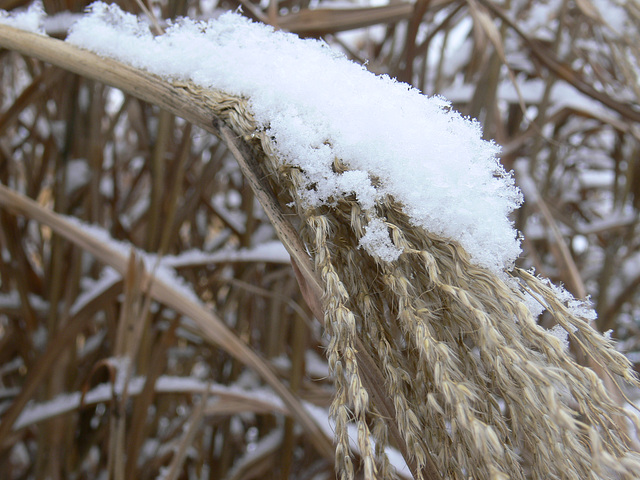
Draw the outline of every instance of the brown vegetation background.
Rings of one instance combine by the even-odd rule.
[[[154,271],[159,257],[170,263],[180,280],[158,270],[158,279],[181,296],[183,283],[272,369],[298,400],[326,410],[334,393],[323,354],[327,341],[301,297],[290,263],[259,248],[277,237],[224,143],[183,120],[104,85],[7,50],[0,50],[0,182],[49,210],[104,229],[96,244],[103,258],[58,235],[44,225],[0,209],[0,479],[182,478],[239,479],[265,478],[334,478],[333,460],[292,421],[282,403],[230,347],[220,349],[187,318],[190,296],[152,299],[145,293],[145,271]],[[184,0],[150,4],[157,18],[210,17],[220,10],[241,8],[246,16],[307,36],[320,37],[376,73],[386,73],[431,94],[447,95],[461,112],[481,120],[486,135],[503,146],[502,163],[512,170],[528,201],[513,220],[525,236],[521,266],[532,267],[581,298],[590,295],[599,314],[595,328],[611,332],[632,360],[640,363],[640,159],[640,42],[640,9],[633,1],[616,6],[630,19],[623,32],[590,0],[544,2],[471,0],[419,0],[413,4],[394,2],[387,6],[332,9],[329,4],[292,1],[261,3],[222,1],[214,8],[206,2]],[[44,1],[46,13],[82,12],[87,2]],[[129,12],[142,13],[138,2],[116,2]],[[0,9],[22,8],[27,2],[4,0]],[[64,26],[50,25],[50,35],[64,37]],[[108,266],[119,264],[122,275]]]

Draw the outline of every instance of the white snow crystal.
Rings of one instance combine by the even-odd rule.
[[[570,312],[577,317],[589,322],[594,322],[597,318],[597,313],[594,309],[589,296],[583,300],[577,299],[561,285],[556,285],[548,279],[542,277],[538,277],[552,289],[557,299],[566,304],[567,307]]]
[[[44,8],[41,1],[36,1],[26,10],[19,10],[10,12],[0,9],[0,24],[3,24],[23,30],[29,31],[35,33],[44,33],[44,30],[42,26],[45,16]]]
[[[521,196],[510,175],[505,172],[496,157],[499,149],[494,143],[483,140],[480,125],[452,110],[450,103],[440,97],[427,97],[414,88],[385,76],[377,76],[316,40],[303,40],[294,35],[255,23],[237,14],[227,13],[212,21],[204,22],[183,19],[170,26],[164,35],[154,37],[146,24],[115,6],[94,3],[87,14],[72,27],[67,41],[172,80],[191,81],[205,88],[212,88],[247,97],[259,127],[267,131],[274,140],[276,152],[282,162],[299,166],[304,173],[306,182],[300,196],[311,206],[333,203],[340,196],[354,194],[366,211],[374,217],[372,205],[389,195],[401,203],[414,225],[461,243],[476,263],[496,271],[509,268],[520,253],[519,239],[507,215],[521,204]],[[383,260],[392,261],[400,254],[382,227],[382,219],[375,218],[360,245]],[[348,173],[336,173],[332,168],[335,157],[341,159],[350,168]]]
[[[391,241],[384,222],[374,217],[369,223],[365,229],[365,234],[360,241],[360,246],[373,255],[377,256],[383,260],[391,262],[397,259],[403,251],[395,246]]]
[[[66,184],[65,193],[69,195],[87,184],[91,177],[91,170],[86,159],[71,159],[66,166]]]
[[[568,333],[563,327],[557,324],[548,332],[557,338],[560,342],[562,346],[563,350],[567,351],[569,347]]]

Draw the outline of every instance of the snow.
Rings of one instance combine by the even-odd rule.
[[[51,36],[56,35],[65,35],[72,24],[80,18],[81,14],[74,13],[67,11],[63,11],[46,17],[43,23],[43,27],[47,34]]]
[[[266,130],[274,140],[276,153],[282,162],[298,166],[304,171],[305,181],[299,194],[308,207],[334,203],[339,197],[354,194],[372,220],[361,246],[381,261],[393,261],[399,253],[373,206],[389,195],[400,202],[413,223],[435,234],[459,241],[476,263],[497,272],[511,267],[520,252],[519,239],[507,215],[521,204],[521,196],[510,175],[504,172],[497,159],[499,149],[494,143],[483,140],[479,124],[456,113],[444,98],[425,96],[415,89],[385,76],[375,76],[318,40],[305,40],[251,21],[230,12],[206,23],[183,19],[170,26],[165,35],[153,37],[147,24],[113,6],[93,3],[88,14],[74,24],[68,37],[69,42],[172,80],[191,81],[205,88],[213,88],[250,98],[250,107],[260,128]],[[341,159],[351,170],[342,174],[334,172],[332,166],[335,158]]]
[[[191,301],[200,304],[200,300],[191,287],[173,268],[163,264],[158,255],[148,253],[128,243],[116,240],[111,237],[108,231],[101,227],[94,225],[85,223],[75,217],[63,216],[67,221],[71,223],[115,253],[127,259],[132,251],[142,259],[146,270],[155,278],[165,283]],[[106,284],[115,280],[111,277],[104,280]]]
[[[203,381],[193,377],[182,377],[163,375],[158,378],[155,385],[155,392],[160,393],[201,393],[209,389],[210,395],[223,395],[261,401],[271,406],[274,411],[284,411],[285,407],[281,399],[269,390],[253,386],[252,390],[247,390],[234,386],[227,386]],[[44,420],[70,412],[79,408],[82,396],[80,392],[61,394],[50,400],[38,403],[31,402],[22,412],[18,418],[13,428],[17,430]],[[90,405],[110,401],[114,393],[121,394],[124,390],[123,384],[113,386],[109,383],[102,383],[87,392],[84,398],[84,405]],[[144,385],[145,377],[135,377],[128,382],[127,389],[129,395],[134,396],[141,394]],[[126,365],[119,366],[126,370]]]
[[[113,387],[113,391],[119,396],[123,395],[127,391],[124,387],[128,387],[128,381],[129,373],[132,368],[132,362],[130,358],[125,356],[120,357],[113,357],[109,359],[109,364],[115,368],[115,378]]]
[[[634,28],[632,20],[622,6],[615,0],[592,0],[591,3],[604,22],[605,22],[611,31],[619,35],[623,36],[630,28]]]
[[[318,380],[328,378],[330,374],[327,362],[321,358],[316,352],[309,350],[305,352],[305,373],[314,380]],[[291,369],[291,362],[289,357],[283,354],[283,355],[271,359],[271,365],[278,369],[285,371]]]
[[[587,238],[583,235],[577,235],[572,238],[571,243],[572,248],[575,253],[579,255],[583,253],[588,249],[589,243]]]
[[[564,351],[568,351],[569,347],[569,342],[568,337],[569,333],[560,325],[556,324],[553,328],[549,330],[549,333],[557,338],[560,342]]]
[[[0,24],[5,24],[20,29],[36,33],[44,33],[44,30],[42,26],[45,15],[42,2],[38,1],[32,4],[27,10],[20,10],[9,12],[0,9]]]
[[[0,308],[7,309],[17,309],[21,308],[22,302],[19,292],[16,290],[12,290],[6,293],[0,293]],[[49,303],[37,295],[29,293],[28,296],[28,300],[31,308],[42,311],[48,311],[50,307]]]
[[[89,337],[81,344],[81,348],[79,349],[77,354],[79,359],[86,359],[90,355],[98,350],[103,343],[105,339],[107,334],[105,329],[101,329],[95,334]]]
[[[120,274],[111,267],[105,267],[103,270],[99,279],[90,283],[80,295],[76,299],[72,305],[69,313],[71,316],[75,315],[91,301],[100,296],[105,291],[116,283],[122,278]]]
[[[377,218],[373,218],[365,228],[365,235],[360,239],[359,246],[368,251],[374,251],[384,261],[391,262],[397,259],[401,255],[402,250],[394,245],[389,237],[386,226],[383,221]]]
[[[585,189],[600,189],[611,188],[615,180],[615,172],[608,170],[581,170],[578,175],[578,179],[582,188]]]
[[[17,430],[60,415],[77,410],[82,403],[89,405],[111,401],[114,394],[121,395],[126,391],[133,396],[138,395],[143,389],[145,377],[138,377],[127,380],[127,372],[130,367],[129,358],[109,358],[110,363],[116,368],[116,376],[114,384],[106,383],[96,386],[84,395],[84,402],[80,392],[64,393],[48,401],[37,403],[32,402],[22,411],[13,428]],[[160,376],[155,384],[156,393],[204,392],[208,389],[211,395],[222,395],[261,401],[277,412],[286,410],[282,400],[269,389],[257,388],[255,373],[246,371],[239,379],[237,383],[231,386],[212,384],[196,377]],[[119,281],[120,275],[110,267],[105,267],[100,278],[84,287],[85,291],[72,306],[72,312],[77,312],[90,301],[115,282]],[[242,249],[235,252],[238,258],[249,258],[257,256],[261,259],[282,257],[288,260],[288,256],[280,242],[270,242],[251,249]],[[84,224],[75,219],[70,219],[73,223],[120,255],[124,255],[132,246],[113,240],[104,229]],[[305,403],[306,408],[317,416],[320,411],[324,429],[330,433],[327,411]],[[144,259],[147,266],[158,263],[157,257],[138,251],[139,255]],[[393,463],[403,468],[401,456],[397,452],[388,450]],[[166,265],[160,265],[157,270],[165,269],[173,274],[172,270]],[[326,367],[319,369],[316,364],[315,370],[321,370],[323,375],[327,375]],[[319,363],[319,360],[307,357],[310,364]]]
[[[236,231],[241,234],[245,234],[245,227],[246,215],[238,211],[232,211],[227,208],[225,196],[219,193],[212,198],[212,205],[214,208],[217,215]]]
[[[555,0],[547,2],[537,2],[532,4],[528,17],[521,22],[521,28],[526,32],[535,32],[539,34],[542,34],[545,30],[548,31],[550,24],[557,16],[561,6],[561,2]],[[541,29],[543,32],[539,32]]]
[[[552,290],[555,296],[560,302],[564,303],[567,309],[575,316],[589,322],[594,322],[597,318],[597,314],[592,305],[590,298],[589,296],[584,300],[575,299],[572,294],[565,289],[562,285],[556,285],[548,279],[539,276],[538,278]]]
[[[54,416],[62,414],[72,410],[80,405],[81,396],[81,392],[75,392],[71,394],[63,394],[50,401],[37,404],[29,404],[22,412],[16,421],[13,429],[16,430]]]
[[[282,443],[284,435],[282,429],[278,429],[271,432],[257,442],[247,444],[247,452],[238,459],[228,473],[228,478],[238,478],[242,477],[243,470],[247,469],[255,460],[265,456],[269,453],[275,452],[279,448]]]
[[[305,357],[306,373],[313,378],[318,379],[328,378],[330,374],[327,361],[323,359],[316,353],[308,349],[305,353]]]
[[[279,241],[270,240],[250,248],[227,248],[211,253],[204,252],[201,250],[194,249],[183,252],[177,255],[168,255],[160,259],[160,266],[168,268],[181,268],[198,265],[205,265],[221,263],[236,262],[248,263],[255,262],[266,262],[280,264],[290,264],[290,256],[283,244]]]
[[[18,387],[2,388],[0,386],[0,400],[8,399],[12,399],[18,395],[19,395],[22,390]]]
[[[65,194],[69,195],[71,194],[88,183],[91,177],[91,170],[86,159],[73,159],[68,162],[66,166],[66,177],[67,181]]]
[[[573,86],[563,82],[555,82],[551,89],[549,101],[550,105],[549,116],[565,108],[587,113],[595,117],[605,119],[612,122],[616,122],[616,115],[608,108],[601,103],[578,91]],[[542,101],[546,87],[544,79],[535,78],[526,80],[519,78],[517,81],[518,91],[511,80],[505,80],[499,83],[497,93],[498,98],[512,104],[519,103],[521,98],[526,104],[537,105]],[[471,83],[459,84],[455,83],[443,90],[443,94],[453,102],[458,103],[467,103],[471,101],[477,87]],[[526,58],[525,62],[530,61]]]

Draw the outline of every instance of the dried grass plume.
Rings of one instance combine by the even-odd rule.
[[[355,467],[351,458],[347,425],[354,421],[365,479],[391,478],[395,475],[383,451],[389,440],[388,427],[364,385],[359,368],[356,343],[358,337],[384,374],[386,390],[395,408],[397,425],[420,470],[431,458],[443,478],[460,479],[575,479],[636,478],[640,469],[640,455],[634,451],[623,420],[634,420],[611,398],[600,377],[592,369],[577,363],[558,337],[538,325],[527,304],[537,300],[550,312],[573,344],[617,383],[626,382],[639,386],[627,359],[615,350],[610,340],[592,328],[587,318],[580,318],[544,280],[517,268],[501,277],[470,262],[468,254],[457,244],[412,225],[399,203],[390,198],[376,206],[376,215],[384,220],[394,244],[404,252],[394,263],[374,258],[358,246],[370,219],[353,195],[333,199],[336,205],[310,209],[297,197],[302,180],[300,169],[277,159],[270,137],[256,127],[245,99],[194,89],[194,93],[208,96],[212,110],[251,146],[282,205],[292,205],[299,219],[299,231],[313,260],[325,293],[322,301],[325,325],[330,341],[327,353],[337,390],[332,407],[336,436],[336,462],[341,479],[353,479]],[[335,171],[345,171],[348,167],[336,158]]]

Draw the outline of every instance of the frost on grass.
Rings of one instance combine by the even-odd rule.
[[[281,161],[302,168],[305,182],[299,195],[308,206],[331,204],[344,195],[354,195],[372,221],[361,247],[382,260],[394,260],[400,252],[380,226],[383,220],[376,216],[374,205],[389,195],[401,203],[413,223],[431,232],[460,242],[476,264],[498,271],[510,267],[520,253],[519,238],[507,216],[521,203],[521,196],[510,175],[505,172],[497,160],[498,146],[483,139],[480,125],[452,110],[450,103],[440,97],[427,97],[414,88],[385,76],[374,75],[317,40],[304,40],[229,12],[209,23],[183,19],[169,27],[164,35],[154,37],[145,23],[113,6],[95,2],[87,14],[72,27],[68,40],[74,44],[175,81],[190,81],[204,88],[216,89],[250,99],[250,107],[260,128],[265,129],[274,140],[277,155]],[[348,167],[349,172],[337,173],[332,166],[337,157]]]
[[[589,322],[594,322],[597,318],[597,313],[594,309],[589,296],[584,300],[575,299],[573,295],[569,292],[561,285],[557,285],[550,281],[549,279],[539,276],[539,280],[548,286],[554,293],[556,297],[561,303],[565,304],[568,310],[575,316]]]

